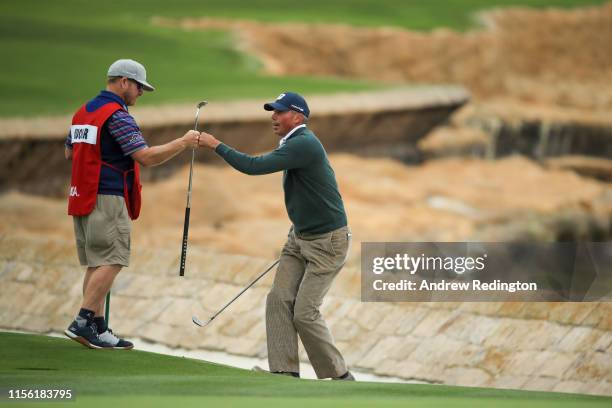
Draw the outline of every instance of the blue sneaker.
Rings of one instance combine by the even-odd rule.
[[[71,339],[76,341],[84,346],[92,349],[96,349],[109,348],[109,346],[99,338],[96,325],[94,323],[88,326],[80,326],[75,319],[68,328],[64,332],[65,335]]]
[[[115,349],[129,350],[134,347],[133,343],[120,338],[116,336],[109,327],[105,332],[98,335],[99,339],[105,344],[105,347]]]

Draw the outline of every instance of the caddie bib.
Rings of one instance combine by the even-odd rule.
[[[123,109],[121,105],[115,102],[111,102],[101,106],[93,112],[88,112],[85,104],[78,110],[73,117],[70,135],[73,149],[71,181],[68,200],[68,215],[81,216],[90,214],[95,207],[102,164],[123,174],[123,181],[124,197],[129,216],[133,220],[137,219],[140,213],[141,203],[141,195],[140,172],[138,163],[134,161],[133,168],[125,171],[102,161],[100,143],[103,125],[110,116],[118,110]],[[134,172],[132,191],[128,189],[127,177],[130,172]]]

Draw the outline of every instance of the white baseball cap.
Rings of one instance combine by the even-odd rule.
[[[129,78],[141,84],[146,91],[153,91],[156,89],[146,81],[146,70],[143,65],[131,59],[120,59],[116,61],[109,67],[107,76],[111,77],[120,76]]]

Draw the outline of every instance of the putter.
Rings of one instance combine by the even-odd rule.
[[[264,276],[274,267],[279,263],[280,259],[278,259],[272,264],[262,273],[247,286],[243,289],[231,300],[217,312],[205,322],[201,321],[197,316],[193,315],[192,318],[193,323],[198,326],[203,327],[209,324],[220,314],[229,306],[258,281]]]
[[[187,250],[188,240],[188,235],[190,212],[191,201],[192,187],[192,180],[193,168],[195,156],[195,149],[192,149],[191,163],[190,166],[189,179],[187,195],[187,203],[185,211],[184,227],[182,245],[181,252],[181,256],[179,276],[184,276],[185,265],[186,261]],[[198,120],[200,109],[206,105],[208,101],[200,101],[197,105],[194,130],[198,131]]]

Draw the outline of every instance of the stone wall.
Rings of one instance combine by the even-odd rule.
[[[452,385],[510,388],[612,395],[612,303],[361,303],[359,299],[359,272],[354,268],[345,268],[324,303],[323,312],[341,349],[352,367],[377,374]],[[238,255],[229,255],[193,246],[189,250],[186,277],[178,278],[178,251],[140,249],[134,254],[131,267],[121,273],[115,284],[111,301],[111,324],[117,332],[129,338],[140,338],[174,347],[215,350],[241,355],[262,357],[266,355],[264,316],[265,297],[271,281],[271,274],[255,286],[205,329],[198,329],[191,323],[191,314],[207,318],[232,297],[271,261]],[[0,328],[59,333],[68,325],[79,307],[82,275],[71,239],[63,241],[24,233],[15,235],[3,234],[0,239]]]

